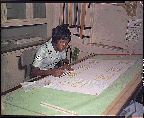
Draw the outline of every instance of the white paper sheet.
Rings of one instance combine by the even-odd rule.
[[[131,66],[137,61],[135,60],[101,60],[93,59],[89,59],[85,61],[84,61],[73,66],[71,67],[75,70],[70,73],[62,77],[55,77],[51,76],[45,79],[47,79],[51,81],[51,84],[46,86],[48,88],[49,88],[66,91],[82,93],[87,94],[93,95],[97,95],[97,96],[103,91],[112,83],[123,73]]]

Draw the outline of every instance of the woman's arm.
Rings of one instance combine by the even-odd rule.
[[[33,65],[32,69],[31,74],[32,77],[46,75],[52,75],[56,77],[58,77],[64,72],[60,69],[61,70],[57,69],[57,67],[52,68],[54,69],[43,70],[40,70],[38,67],[34,67]]]
[[[49,75],[51,74],[51,69],[45,70],[41,70],[37,67],[32,66],[31,76],[34,77],[36,76]]]
[[[66,58],[64,59],[62,59],[62,60],[64,64],[63,65],[63,69],[70,70],[68,71],[72,71],[75,70],[71,68],[69,64],[69,60]]]
[[[67,57],[64,59],[62,59],[63,63],[68,64],[69,64],[69,59],[68,61]]]

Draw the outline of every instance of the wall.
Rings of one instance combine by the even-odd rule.
[[[95,7],[95,14],[93,26],[93,37],[92,41],[95,42],[101,42],[103,44],[118,46],[122,46],[123,42],[125,38],[126,28],[128,17],[125,11],[121,6],[116,6],[107,4],[96,4]]]
[[[126,10],[121,6],[116,6],[108,4],[95,4],[94,10],[95,12],[93,25],[92,42],[95,43],[101,43],[107,45],[114,46],[118,46],[128,50],[131,53],[143,53],[143,49],[142,42],[143,36],[142,31],[143,33],[143,28],[140,29],[142,29],[140,33],[140,37],[138,41],[126,41],[126,34],[127,30],[126,26],[127,28],[129,18],[133,18],[130,16],[128,16]],[[140,5],[138,2],[136,13],[137,14],[135,18],[134,16],[133,19],[139,19],[139,18],[143,19],[143,13],[139,11],[143,9],[139,7],[141,6]],[[136,48],[136,47],[140,47],[138,51]],[[90,18],[86,16],[86,20],[88,18]],[[143,21],[142,23],[142,28],[143,26]]]
[[[5,39],[9,38],[22,36],[29,35],[35,35],[43,37],[41,38],[46,38],[47,36],[47,24],[42,24],[44,25],[39,25],[25,26],[13,27],[1,28],[1,39]]]
[[[140,32],[140,39],[139,37],[138,41],[127,41],[126,39],[126,35],[128,23],[127,21],[131,18],[132,20],[132,16],[128,16],[126,11],[122,6],[118,6],[107,4],[98,4],[92,3],[89,9],[86,5],[86,19],[85,17],[86,23],[85,22],[86,27],[92,26],[91,27],[93,28],[90,30],[84,30],[82,34],[87,35],[91,37],[91,40],[90,40],[87,38],[84,39],[84,44],[82,44],[83,40],[75,36],[72,36],[72,40],[71,43],[74,50],[74,47],[78,47],[81,51],[79,57],[80,58],[89,54],[89,53],[104,54],[143,54],[143,21],[141,25],[142,26]],[[86,44],[90,42],[91,41],[91,43],[100,43],[111,46],[115,46],[124,48],[127,51],[122,52],[110,49],[94,46],[87,46]],[[140,3],[138,3],[136,11],[136,15],[133,19],[143,19],[143,12],[142,14],[143,9],[144,8],[140,7]],[[76,28],[70,28],[70,29],[73,35],[73,33],[78,33]],[[129,53],[126,52],[129,51]],[[93,16],[93,20],[92,18]]]
[[[143,9],[144,8],[140,7],[140,3],[138,1],[136,12],[136,16],[132,18],[131,16],[128,16],[126,11],[122,6],[118,6],[107,4],[98,4],[92,3],[89,9],[87,3],[86,8],[85,26],[88,27],[92,27],[91,31],[87,29],[83,31],[83,34],[87,36],[90,36],[90,39],[86,38],[84,40],[84,44],[91,43],[100,43],[106,45],[120,47],[121,47],[127,50],[122,54],[143,54],[143,20],[142,20],[141,29],[139,34],[140,36],[138,40],[139,41],[130,40],[132,41],[127,41],[126,39],[126,35],[127,31],[128,21],[131,17],[131,19],[143,19]],[[102,48],[100,48],[94,53],[103,54],[117,54],[117,51],[111,50],[106,50]],[[72,42],[73,47],[78,46],[81,41],[77,38],[76,40]],[[71,31],[74,33],[78,33],[76,29],[75,28],[71,28]],[[88,52],[88,49],[83,49],[84,52],[84,50]],[[94,48],[90,46],[91,50]]]

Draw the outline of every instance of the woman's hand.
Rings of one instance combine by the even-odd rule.
[[[69,71],[73,71],[74,69],[71,68],[68,64],[64,64],[63,68],[65,71],[65,69]]]
[[[60,69],[60,70],[55,67],[51,70],[51,74],[56,77],[60,77],[63,73],[62,69]]]

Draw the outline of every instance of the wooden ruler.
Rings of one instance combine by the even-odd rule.
[[[60,10],[60,21],[59,25],[63,24],[62,23],[62,17],[63,5],[65,3],[61,3]]]
[[[74,20],[73,25],[77,26],[76,25],[77,19],[77,11],[78,3],[74,3]]]
[[[72,3],[70,3],[70,7],[69,20],[69,26],[71,26],[72,22]]]
[[[68,3],[66,3],[66,24],[68,24]]]
[[[57,106],[51,105],[44,102],[40,102],[40,106],[41,105],[45,106],[51,109],[53,109],[66,114],[71,115],[77,115],[79,114],[75,113],[72,111],[61,108]]]
[[[63,22],[62,22],[64,25],[64,13],[65,7],[65,3],[63,3]]]
[[[81,9],[81,3],[78,3],[78,21],[77,26],[80,26],[80,21]],[[79,32],[79,27],[77,27],[77,32]]]
[[[81,26],[80,34],[80,38],[82,38],[82,32],[84,29],[85,21],[85,17],[86,7],[86,3],[83,3],[82,13]]]

